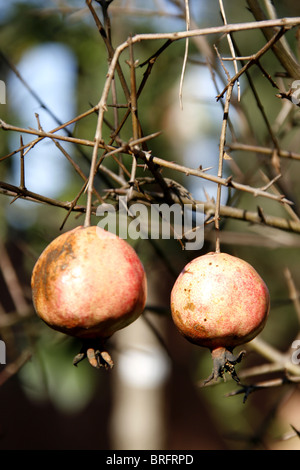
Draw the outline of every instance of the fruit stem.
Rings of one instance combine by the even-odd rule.
[[[87,227],[91,225],[91,217],[92,199],[93,189],[95,170],[96,172],[96,162],[97,158],[98,148],[100,141],[96,140],[95,145],[93,150],[93,154],[90,168],[90,172],[87,184],[87,201],[86,214],[84,222],[84,227]]]
[[[237,375],[234,366],[241,361],[245,354],[245,351],[238,352],[238,355],[234,355],[231,350],[227,349],[224,347],[219,347],[214,349],[211,353],[213,362],[213,369],[211,375],[202,383],[205,385],[210,382],[214,381],[215,382],[220,378],[224,378],[224,373],[228,372],[236,382],[241,382]]]
[[[222,178],[223,168],[224,151],[226,139],[226,133],[228,118],[229,108],[233,87],[233,83],[227,87],[228,89],[226,94],[226,98],[224,106],[223,119],[221,133],[220,137],[219,154],[218,177]],[[216,243],[215,252],[220,254],[220,235],[219,231],[220,229],[219,225],[220,215],[221,193],[221,188],[222,184],[218,183],[217,188],[217,195],[216,200],[215,215],[214,219],[215,221],[216,239]]]
[[[92,201],[94,180],[97,169],[97,159],[99,146],[102,140],[102,126],[104,114],[105,110],[107,109],[105,105],[103,105],[101,100],[98,104],[98,117],[96,130],[94,142],[93,152],[91,161],[89,177],[87,183],[87,201],[86,214],[84,223],[84,227],[87,227],[91,225]]]
[[[110,355],[103,346],[103,341],[91,340],[84,340],[81,350],[73,359],[73,365],[77,366],[77,364],[86,358],[90,364],[92,366],[98,369],[102,367],[106,369],[112,369],[114,364],[112,359]]]

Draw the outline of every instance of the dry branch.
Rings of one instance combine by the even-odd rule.
[[[279,61],[289,75],[295,79],[300,79],[300,65],[294,56],[292,52],[285,41],[282,40],[272,46],[272,48]],[[258,22],[265,21],[266,17],[259,4],[257,0],[247,0],[247,2],[251,11]],[[273,29],[263,27],[262,31],[268,41],[274,33]]]

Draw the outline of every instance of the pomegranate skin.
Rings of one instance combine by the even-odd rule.
[[[39,257],[33,270],[31,282],[33,303],[37,314],[44,322],[54,329],[69,335],[85,339],[96,338],[104,339],[108,338],[116,331],[127,326],[138,318],[144,310],[147,293],[147,283],[144,269],[134,249],[124,240],[109,232],[95,226],[85,227],[80,226],[59,236],[49,244]]]
[[[180,332],[187,340],[200,346],[206,347],[213,351],[221,350],[231,351],[235,347],[250,341],[264,328],[268,315],[270,302],[269,293],[266,285],[254,268],[245,261],[225,253],[216,253],[212,252],[197,258],[187,264],[175,282],[171,294],[171,309],[173,321]]]

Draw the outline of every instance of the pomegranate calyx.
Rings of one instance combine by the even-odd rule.
[[[114,365],[113,361],[110,355],[106,350],[103,345],[103,341],[87,340],[83,342],[82,347],[79,353],[74,357],[73,361],[73,365],[77,366],[79,362],[80,362],[86,358],[92,367],[99,369],[103,367],[107,370],[112,369]]]
[[[223,378],[225,380],[224,374],[225,372],[229,373],[234,380],[239,384],[240,380],[235,370],[234,366],[242,360],[246,352],[244,350],[239,352],[237,355],[234,355],[232,351],[223,347],[219,347],[211,351],[213,363],[213,369],[211,375],[207,379],[203,381],[203,386],[211,382],[216,382],[219,378]]]

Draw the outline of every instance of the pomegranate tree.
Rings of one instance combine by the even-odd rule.
[[[245,261],[228,254],[211,252],[205,255],[198,257],[187,264],[175,282],[171,294],[171,309],[173,321],[180,332],[187,340],[200,346],[206,347],[211,350],[214,365],[212,373],[205,383],[223,376],[225,371],[229,372],[235,380],[239,380],[233,366],[242,359],[244,352],[239,353],[236,357],[232,352],[235,347],[250,341],[264,328],[269,310],[269,292],[264,282],[254,268]]]
[[[111,368],[113,364],[109,354],[103,348],[104,342],[118,330],[125,327],[137,319],[143,311],[145,305],[147,288],[146,281],[146,276],[140,260],[135,251],[126,241],[111,233],[95,226],[84,227],[80,226],[59,236],[50,243],[42,253],[34,267],[32,275],[32,293],[35,310],[45,323],[54,329],[69,335],[81,338],[84,345],[82,351],[74,360],[75,364],[87,356],[91,364],[96,367],[103,365]]]

